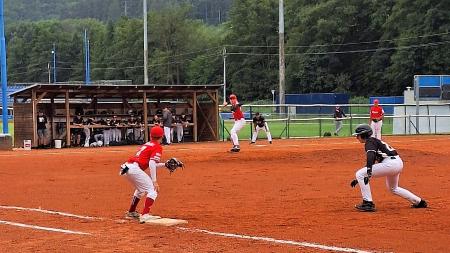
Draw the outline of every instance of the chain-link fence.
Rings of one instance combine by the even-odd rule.
[[[273,138],[291,138],[314,137],[323,137],[327,135],[338,136],[351,136],[356,126],[363,123],[370,123],[369,116],[370,105],[366,104],[357,104],[353,105],[340,105],[346,116],[342,121],[342,127],[340,131],[336,133],[336,121],[333,115],[336,105],[287,105],[283,106],[275,105],[253,105],[243,106],[244,114],[248,125],[239,132],[239,139],[250,139],[253,131],[252,123],[252,119],[256,112],[259,112],[266,120]],[[417,108],[413,105],[390,105],[382,105],[385,111],[385,115],[383,121],[382,134],[389,135],[430,134],[441,134],[450,133],[450,104],[425,104],[420,106],[419,111],[420,115],[416,115]],[[229,139],[229,133],[234,123],[230,112],[221,112],[220,136],[223,141]],[[265,138],[264,132],[260,133],[258,138]]]

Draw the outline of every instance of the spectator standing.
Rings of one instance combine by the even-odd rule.
[[[38,147],[41,148],[45,147],[45,146],[47,143],[47,127],[46,125],[48,121],[47,122],[47,118],[42,111],[40,111],[38,112],[37,121],[37,127],[38,143]]]
[[[74,138],[73,143],[74,141],[74,146],[81,146],[81,135],[83,131],[84,126],[83,125],[83,119],[80,113],[77,113],[75,117],[73,119],[72,125],[76,127],[78,127],[71,130]]]
[[[171,132],[173,117],[172,119],[172,114],[169,108],[167,107],[165,107],[163,111],[163,119],[164,133],[166,141],[166,144],[169,145],[171,144]]]

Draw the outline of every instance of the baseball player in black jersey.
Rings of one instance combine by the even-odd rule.
[[[392,193],[404,198],[411,202],[413,208],[426,208],[427,204],[426,201],[407,190],[398,186],[399,178],[403,168],[403,162],[396,150],[384,142],[376,138],[372,137],[373,132],[370,126],[366,124],[362,124],[357,127],[354,134],[360,142],[365,144],[365,148],[367,156],[367,161],[366,166],[356,172],[356,178],[351,182],[351,186],[354,187],[359,183],[363,199],[362,203],[355,206],[358,210],[362,211],[371,212],[375,211],[375,205],[373,202],[369,182],[372,177],[386,177],[386,185]]]
[[[267,122],[266,122],[264,117],[258,112],[255,115],[254,119],[253,117],[253,134],[251,142],[251,144],[254,144],[256,141],[259,131],[262,130],[266,133],[269,143],[272,144],[272,138]]]

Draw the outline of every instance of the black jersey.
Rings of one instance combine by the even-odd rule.
[[[384,159],[388,157],[393,157],[398,155],[397,151],[386,143],[378,139],[373,137],[369,137],[366,141],[365,145],[365,149],[367,154],[367,162],[366,166],[367,168],[371,168],[373,164],[375,164],[376,161],[380,162]]]
[[[262,116],[258,117],[260,118],[254,117],[253,120],[253,124],[257,125],[259,127],[265,127],[265,118]]]

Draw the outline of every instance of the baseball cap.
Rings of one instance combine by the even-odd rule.
[[[154,138],[159,138],[163,136],[164,132],[162,128],[158,126],[154,126],[151,130],[150,132],[150,136]]]
[[[380,100],[376,99],[372,102],[377,103],[379,103],[379,101]]]

